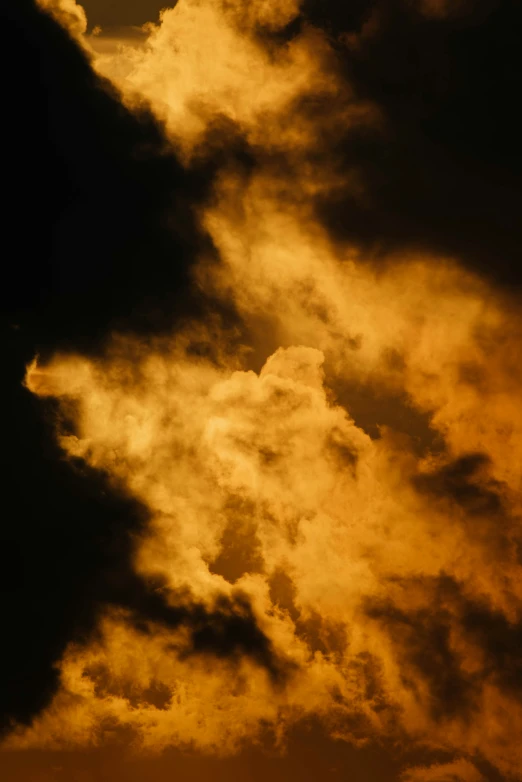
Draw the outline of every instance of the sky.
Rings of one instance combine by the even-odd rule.
[[[2,392],[2,525],[0,533],[0,776],[8,782],[165,782],[169,780],[343,780],[353,782],[505,782],[522,779],[522,482],[522,369],[522,174],[520,113],[522,5],[516,0],[251,0],[181,0],[173,7],[140,1],[10,0],[2,6],[4,97],[4,284],[1,289]]]

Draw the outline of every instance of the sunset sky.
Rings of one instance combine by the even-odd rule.
[[[148,782],[189,781],[500,782],[522,780],[522,165],[521,153],[522,3],[511,0],[180,0],[172,8],[151,0],[7,0],[1,11],[5,120],[2,318],[3,504],[0,556],[2,639],[0,650],[0,781],[13,782]]]

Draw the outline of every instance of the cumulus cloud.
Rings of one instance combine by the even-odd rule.
[[[125,118],[141,118],[155,143],[128,146],[133,161],[148,161],[138,187],[139,207],[124,214],[147,226],[145,241],[125,244],[136,267],[118,266],[118,319],[101,320],[103,339],[86,349],[77,328],[68,344],[58,339],[28,365],[25,386],[43,405],[54,402],[58,444],[71,465],[91,471],[142,514],[132,532],[119,587],[103,592],[93,631],[72,639],[59,656],[60,687],[30,727],[17,726],[6,741],[12,747],[91,745],[107,740],[114,727],[130,730],[137,747],[160,750],[173,743],[215,753],[233,752],[270,729],[281,744],[290,727],[313,715],[334,736],[359,745],[380,739],[458,759],[405,770],[403,780],[480,782],[482,763],[516,779],[522,765],[518,737],[522,722],[520,532],[522,437],[519,356],[522,328],[518,298],[502,285],[517,276],[516,173],[510,178],[492,125],[484,126],[457,42],[465,41],[474,58],[485,41],[508,36],[513,13],[494,3],[428,3],[322,4],[188,0],[164,11],[138,47],[126,42],[116,51],[91,51],[93,68],[118,87]],[[165,237],[155,221],[182,240],[184,318],[176,317],[167,262],[173,245],[162,238],[147,251],[147,237]],[[470,96],[464,127],[479,123],[469,150],[463,150],[457,126],[461,94]],[[419,69],[404,57],[417,51]]]
[[[3,177],[3,234],[6,277],[0,296],[0,340],[4,357],[1,405],[10,412],[3,423],[2,480],[6,516],[0,536],[0,596],[6,639],[0,653],[0,730],[5,731],[15,719],[27,723],[53,695],[58,678],[55,666],[69,641],[91,631],[100,605],[110,592],[117,603],[133,579],[129,564],[133,546],[129,536],[143,525],[148,512],[115,488],[110,491],[103,476],[77,463],[72,471],[65,463],[52,433],[57,412],[53,402],[36,407],[21,383],[27,362],[36,354],[50,355],[59,347],[95,354],[116,322],[139,333],[164,313],[168,332],[174,320],[198,306],[189,279],[191,262],[206,242],[192,209],[206,185],[204,175],[194,182],[183,169],[150,112],[131,113],[124,108],[114,87],[94,74],[86,56],[68,32],[30,0],[3,3],[0,13],[5,39],[0,53],[6,111]],[[142,259],[149,254],[149,274],[141,275]]]
[[[267,720],[279,729],[307,714],[319,714],[337,735],[356,741],[379,735],[409,734],[445,749],[479,753],[505,770],[515,771],[520,760],[515,737],[506,750],[506,724],[520,719],[516,692],[519,589],[514,498],[508,486],[493,477],[486,457],[417,456],[407,439],[386,431],[375,441],[356,425],[325,385],[324,354],[314,347],[279,348],[258,374],[193,358],[181,339],[154,355],[131,343],[120,343],[104,364],[58,357],[48,366],[29,370],[27,383],[35,393],[78,401],[77,432],[61,439],[63,449],[119,480],[151,513],[151,523],[137,550],[136,568],[144,579],[161,579],[172,601],[184,590],[203,603],[241,591],[252,607],[259,627],[289,672],[277,687],[270,679],[249,696],[249,704],[271,702],[270,716],[260,704],[248,731],[243,720],[235,733],[232,715],[224,721],[226,735],[210,731],[216,745],[232,748],[247,735],[253,740]],[[234,555],[246,564],[232,576],[218,566],[231,533],[240,541]],[[108,705],[94,685],[82,702],[86,714]],[[42,717],[36,743],[51,729],[53,711]],[[104,666],[119,671],[109,636]],[[135,724],[140,741],[153,742],[150,731]],[[169,645],[186,664],[182,646],[170,638]],[[220,715],[233,707],[220,697]],[[191,738],[204,748],[208,739],[195,734]],[[494,713],[498,728],[484,729]],[[128,621],[121,617],[122,632],[129,632]],[[64,678],[71,663],[64,658]],[[168,690],[169,678],[159,681]]]
[[[37,0],[40,7],[51,14],[55,19],[75,36],[80,41],[82,36],[87,30],[87,17],[83,6],[77,3],[76,0]]]

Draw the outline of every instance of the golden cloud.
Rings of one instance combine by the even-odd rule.
[[[483,782],[484,778],[470,762],[461,759],[451,763],[436,764],[423,768],[419,767],[408,770],[403,776],[404,782]]]
[[[38,4],[41,8],[49,13],[78,40],[81,40],[82,36],[87,30],[87,19],[84,8],[74,0],[38,0]]]
[[[58,432],[65,454],[103,471],[148,509],[148,530],[137,543],[134,569],[146,582],[159,583],[167,605],[175,612],[196,604],[207,618],[221,606],[252,620],[283,675],[274,676],[272,665],[244,645],[220,656],[199,652],[192,624],[157,619],[144,626],[128,613],[107,609],[95,641],[70,647],[61,663],[61,688],[50,707],[27,729],[16,729],[7,744],[18,747],[98,743],[116,729],[130,729],[138,747],[157,750],[172,744],[230,753],[270,728],[282,742],[287,728],[307,716],[319,716],[334,736],[358,743],[388,736],[457,755],[455,762],[406,771],[404,780],[479,782],[483,778],[468,758],[479,757],[520,779],[522,704],[516,654],[521,616],[520,517],[522,418],[520,410],[522,323],[513,302],[453,259],[419,252],[390,253],[382,264],[356,246],[334,241],[314,214],[313,197],[340,184],[334,159],[323,154],[341,128],[368,126],[380,131],[380,109],[356,98],[337,68],[337,55],[326,35],[308,24],[286,44],[267,46],[258,32],[280,30],[298,14],[297,2],[218,3],[188,0],[163,13],[143,47],[93,55],[96,69],[113,79],[129,104],[149,102],[187,166],[215,150],[209,139],[227,149],[227,128],[238,128],[255,160],[249,171],[233,160],[220,167],[213,193],[198,215],[219,254],[219,264],[200,258],[193,277],[206,294],[233,305],[242,320],[240,347],[224,328],[193,324],[153,343],[116,335],[104,358],[63,355],[30,365],[25,383],[35,395],[56,397],[74,420],[75,432]],[[384,408],[395,403],[428,423],[432,442],[421,442],[417,432],[381,425],[378,437],[370,435],[350,406],[360,389]],[[364,183],[351,171],[342,180],[364,199]],[[213,360],[194,349],[195,341],[212,346]],[[312,101],[330,110],[309,110]]]

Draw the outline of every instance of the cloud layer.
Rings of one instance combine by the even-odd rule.
[[[319,718],[332,736],[360,745],[381,740],[424,750],[428,762],[405,770],[403,780],[479,782],[488,768],[517,779],[520,774],[521,673],[520,470],[522,451],[519,278],[519,158],[512,94],[521,70],[512,39],[519,7],[509,3],[390,3],[322,4],[184,0],[148,28],[146,41],[105,50],[75,22],[68,43],[82,77],[94,130],[115,129],[92,152],[93,174],[75,145],[73,159],[105,190],[60,227],[52,261],[77,244],[81,269],[92,276],[102,237],[101,274],[76,297],[59,291],[45,310],[43,350],[28,366],[25,382],[33,404],[52,405],[63,470],[86,470],[84,482],[129,511],[95,606],[79,632],[68,628],[50,657],[61,671],[31,726],[17,725],[6,740],[9,747],[91,746],[127,729],[136,747],[155,751],[173,744],[224,754],[271,733],[281,745],[290,727],[309,717]],[[86,213],[98,240],[79,243]],[[117,203],[108,234],[100,228],[109,201]],[[68,110],[67,127],[80,127]]]

